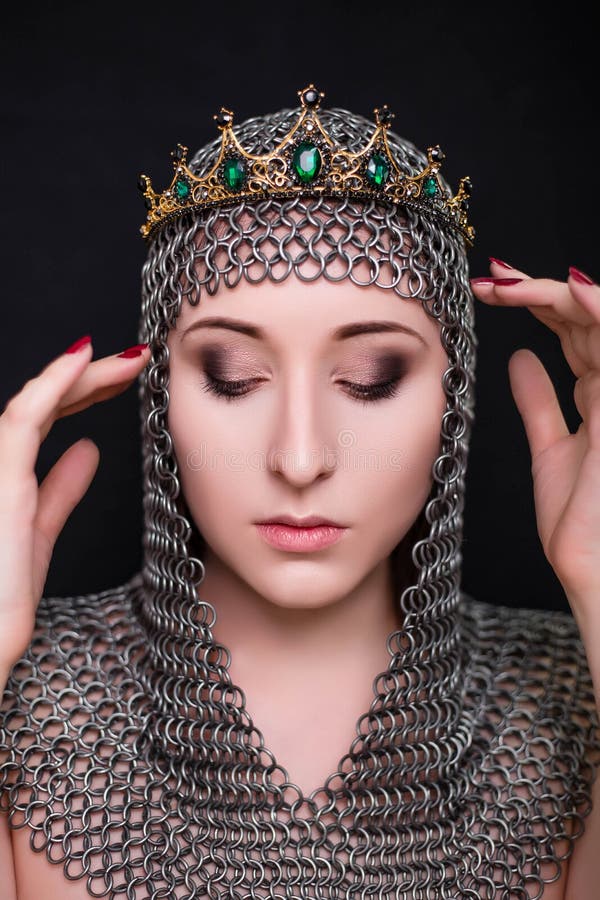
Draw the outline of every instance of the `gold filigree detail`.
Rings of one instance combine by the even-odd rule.
[[[180,143],[173,152],[174,172],[171,184],[163,193],[154,192],[149,176],[141,175],[139,185],[145,197],[148,218],[140,230],[146,239],[162,223],[191,209],[199,210],[217,205],[268,196],[292,197],[296,195],[369,198],[374,197],[393,203],[413,206],[444,220],[462,233],[468,245],[472,247],[475,231],[468,221],[466,212],[471,189],[470,178],[462,178],[455,197],[445,190],[438,175],[444,155],[439,146],[427,148],[428,164],[418,175],[410,176],[399,167],[387,139],[387,133],[394,115],[386,105],[375,109],[375,131],[364,148],[355,153],[335,144],[318,117],[318,108],[325,95],[312,84],[298,92],[302,106],[298,119],[272,152],[260,155],[250,154],[242,147],[233,131],[234,112],[224,107],[214,117],[223,135],[218,158],[208,174],[201,177],[195,175],[187,165],[188,148]],[[311,168],[298,169],[294,164],[294,155],[299,153],[301,143],[318,170],[310,179]],[[225,162],[236,161],[238,181],[225,179]]]

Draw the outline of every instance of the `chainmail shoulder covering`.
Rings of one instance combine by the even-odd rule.
[[[90,896],[145,898],[185,897],[428,898],[522,898],[542,896],[543,885],[560,877],[560,859],[567,859],[589,813],[591,790],[600,757],[600,732],[585,653],[574,619],[567,613],[491,606],[462,592],[459,617],[465,672],[460,739],[437,764],[440,776],[435,784],[404,777],[402,744],[384,785],[369,777],[377,736],[365,723],[376,720],[382,696],[375,694],[370,712],[358,720],[356,737],[335,778],[329,805],[308,801],[308,816],[278,774],[286,771],[267,764],[264,770],[264,799],[268,804],[246,802],[244,757],[254,759],[243,723],[233,721],[237,707],[222,694],[223,719],[238,727],[240,756],[232,760],[223,754],[214,721],[201,731],[202,748],[192,760],[162,753],[146,735],[153,714],[139,674],[144,668],[144,635],[137,625],[140,575],[121,587],[83,596],[43,598],[39,607],[35,635],[27,653],[12,669],[0,714],[0,797],[12,828],[27,828],[33,850],[43,852],[72,879],[85,878]],[[366,826],[379,837],[365,859],[362,831]],[[379,813],[384,789],[386,816],[393,817],[393,831]],[[230,683],[231,700],[239,689]]]

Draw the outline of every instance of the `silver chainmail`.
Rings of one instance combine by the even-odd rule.
[[[142,569],[122,586],[82,596],[41,598],[33,642],[11,673],[0,714],[0,798],[13,828],[26,828],[32,849],[42,852],[93,897],[162,898],[399,898],[403,900],[540,898],[547,883],[557,880],[591,809],[591,791],[600,758],[600,730],[584,648],[573,618],[567,613],[493,606],[460,590],[465,476],[474,405],[474,313],[463,238],[419,211],[390,208],[376,202],[298,197],[276,198],[190,213],[162,225],[150,240],[144,266],[139,341],[151,341],[152,358],[139,381],[143,455],[144,529]],[[330,278],[334,259],[347,265],[346,278],[395,290],[402,303],[417,300],[439,322],[449,364],[442,380],[447,398],[430,495],[418,519],[393,555],[403,627],[388,636],[389,668],[374,679],[372,704],[356,722],[356,738],[322,788],[305,797],[270,751],[247,711],[245,693],[229,676],[230,651],[212,638],[218,599],[202,595],[202,540],[183,497],[167,422],[169,374],[167,338],[185,299],[192,304],[240,281]],[[300,111],[287,109],[236,125],[236,134],[249,153],[267,152],[289,130]],[[352,149],[365,145],[374,127],[370,121],[341,108],[318,113],[331,134]],[[399,164],[413,175],[425,166],[426,156],[390,130],[387,135]],[[195,155],[189,166],[199,174],[213,166],[221,142],[218,137]]]

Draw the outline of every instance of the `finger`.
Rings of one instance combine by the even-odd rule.
[[[40,485],[38,493],[38,507],[35,519],[35,527],[43,537],[43,546],[37,545],[36,550],[39,555],[43,555],[45,570],[46,556],[49,563],[56,540],[73,510],[85,494],[96,472],[100,457],[98,447],[89,439],[83,438],[68,448],[50,470]]]
[[[141,350],[140,355],[128,358],[114,354],[92,362],[88,368],[66,393],[61,399],[60,408],[55,417],[59,418],[86,408],[101,400],[107,399],[124,391],[137,376],[145,364],[149,361],[151,353],[150,347]]]
[[[590,276],[585,276],[572,267],[569,270],[568,285],[569,289],[574,299],[596,324],[600,324],[600,287],[590,279],[588,284],[584,279]]]
[[[88,366],[92,355],[92,345],[90,341],[75,353],[65,352],[51,361],[39,374],[26,382],[19,392],[9,399],[0,418],[0,458],[2,462],[0,469],[0,492],[5,506],[13,501],[18,504],[21,487],[32,474],[38,454],[42,431],[45,425],[59,405],[61,398],[81,376]]]
[[[537,356],[530,350],[524,348],[514,352],[509,361],[509,375],[512,392],[518,409],[523,421],[533,461],[537,455],[556,442],[570,434],[567,426],[552,382],[544,366]]]
[[[533,315],[563,340],[565,327],[563,320],[557,313],[551,303],[541,304],[534,308],[527,306],[525,297],[519,302],[511,304],[503,303],[503,295],[507,289],[514,290],[517,284],[499,286],[490,278],[483,277],[470,279],[471,288],[475,297],[490,306],[525,305]]]
[[[491,273],[493,277],[512,277],[529,278],[530,276],[522,270],[514,267],[503,261],[493,257],[489,257]]]
[[[104,388],[100,388],[96,391],[77,402],[62,408],[56,413],[56,419],[66,417],[97,403],[113,398],[126,391],[137,376],[137,371],[124,382]]]
[[[576,406],[586,428],[589,446],[596,450],[600,450],[600,371],[589,371],[575,384],[574,397]]]
[[[149,347],[141,351],[140,355],[129,358],[121,357],[116,354],[91,363],[87,370],[62,399],[60,409],[56,414],[55,419],[71,415],[94,404],[117,396],[129,388],[133,380],[137,378],[142,368],[150,359],[151,352]]]
[[[577,310],[577,305],[567,284],[562,281],[555,281],[551,278],[524,278],[516,284],[502,284],[503,280],[512,281],[513,276],[503,276],[495,282],[490,278],[470,278],[471,283],[478,296],[484,296],[493,302],[502,303],[508,306],[545,306],[552,307],[561,318],[571,318],[568,313]],[[514,278],[521,277],[515,274]]]
[[[561,344],[566,358],[573,372],[578,378],[584,375],[588,370],[600,370],[600,324],[596,323],[586,328],[579,326],[564,326],[564,334],[561,338]]]
[[[566,360],[574,375],[578,378],[585,374],[590,367],[588,360],[589,355],[587,346],[586,333],[587,329],[579,327],[567,326],[560,326],[559,335],[562,349]]]
[[[514,284],[495,283],[484,279],[472,278],[470,282],[476,296],[490,303],[507,306],[527,306],[534,312],[538,308],[557,322],[569,322],[585,325],[591,323],[591,315],[576,300],[567,283],[551,279],[529,278]]]

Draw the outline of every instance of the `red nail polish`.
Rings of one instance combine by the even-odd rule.
[[[519,278],[491,278],[492,282],[496,285],[501,286],[507,286],[516,284],[521,282],[525,279]]]
[[[64,353],[74,353],[83,348],[91,342],[91,335],[85,335],[72,344]]]
[[[580,283],[591,285],[596,283],[587,275],[583,272],[572,266],[569,266],[569,273],[574,279]]]
[[[117,355],[117,356],[126,358],[130,358],[138,356],[148,347],[148,343],[143,343],[141,344],[133,345]]]
[[[515,268],[513,267],[504,261],[490,256],[489,259],[490,262],[495,263],[507,269],[511,269]]]

